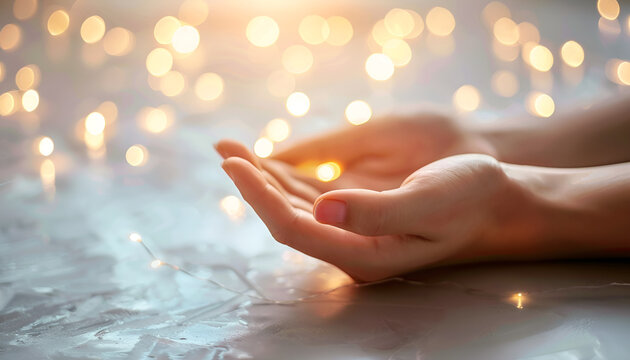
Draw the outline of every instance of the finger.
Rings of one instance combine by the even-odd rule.
[[[260,171],[244,159],[233,157],[224,161],[223,168],[232,179],[244,198],[252,207],[269,229],[274,238],[278,241],[294,248],[307,254],[339,266],[351,259],[360,255],[367,245],[363,238],[341,229],[321,224],[315,221],[311,214],[293,208],[288,201],[280,192],[266,181]]]
[[[284,196],[285,196],[294,207],[304,210],[310,213],[312,210],[313,203],[309,202],[290,193],[286,191],[283,187],[271,174],[266,171],[263,171],[263,175],[268,182],[277,189]]]
[[[308,183],[296,179],[296,173],[291,166],[274,160],[262,161],[263,168],[271,174],[288,192],[309,202],[312,204],[315,200],[322,192]]]
[[[245,159],[251,163],[259,169],[261,169],[260,159],[251,152],[248,147],[241,143],[235,140],[229,139],[221,139],[215,146],[216,151],[225,159],[232,157],[239,157]]]
[[[390,235],[415,234],[420,231],[419,227],[424,210],[421,202],[416,200],[415,194],[405,187],[381,192],[361,189],[337,190],[324,194],[317,199],[314,206],[314,217],[319,222],[336,226],[360,234],[373,236],[378,235]]]

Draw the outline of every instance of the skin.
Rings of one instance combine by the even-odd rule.
[[[510,164],[500,160],[520,156],[522,164],[552,165],[566,167],[604,164],[624,160],[630,153],[630,141],[612,141],[630,133],[624,101],[606,105],[607,113],[595,108],[578,120],[597,130],[572,133],[566,144],[598,143],[585,159],[579,154],[558,158],[553,151],[546,155],[523,149],[521,137],[529,134],[553,150],[559,146],[555,128],[568,127],[575,115],[561,116],[550,120],[549,131],[537,119],[515,129],[513,133],[515,148],[509,148],[508,131],[503,129],[471,129],[449,117],[432,114],[422,114],[412,117],[393,117],[341,130],[298,143],[276,154],[270,159],[259,159],[244,145],[232,140],[223,140],[216,145],[217,150],[225,159],[222,166],[277,241],[337,266],[358,281],[372,281],[410,272],[425,267],[494,260],[530,260],[552,258],[603,256],[627,256],[630,252],[629,224],[630,210],[630,164],[568,168],[557,168]],[[300,170],[303,163],[319,163],[333,160],[342,165],[343,173],[337,180],[326,183],[317,180]]]

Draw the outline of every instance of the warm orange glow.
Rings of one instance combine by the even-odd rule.
[[[163,48],[156,48],[149,53],[146,60],[146,67],[148,71],[151,75],[159,77],[164,75],[170,71],[172,67],[173,63],[173,58],[170,52]]]
[[[501,43],[505,45],[514,45],[518,42],[519,38],[519,27],[512,19],[505,17],[499,19],[494,23],[493,30],[494,35],[497,40]]]
[[[8,24],[0,29],[0,49],[7,51],[11,51],[15,49],[20,45],[22,38],[22,30],[18,25],[14,24]]]
[[[203,73],[197,80],[195,84],[195,93],[200,100],[208,101],[215,100],[220,97],[223,92],[224,86],[224,81],[218,74],[214,73]]]
[[[347,121],[354,125],[360,125],[369,121],[372,116],[372,112],[371,108],[367,102],[360,100],[355,100],[348,105],[345,110],[345,114]]]
[[[16,19],[21,20],[26,20],[30,18],[34,15],[37,10],[38,4],[37,0],[15,0],[13,7],[13,13]]]
[[[1,61],[0,63],[0,81],[1,83],[4,79],[6,74],[6,69],[3,63]]]
[[[290,113],[295,116],[301,116],[305,115],[308,111],[310,107],[310,100],[307,95],[301,92],[294,92],[287,97],[286,103],[286,107],[289,112]]]
[[[149,107],[141,110],[138,116],[138,120],[142,128],[151,133],[162,133],[172,124],[167,113],[163,108],[153,108]]]
[[[49,200],[54,197],[55,191],[56,191],[55,186],[56,171],[54,163],[51,159],[44,159],[40,166],[40,176],[43,188],[49,198]]]
[[[412,10],[407,9],[406,11],[413,17],[414,23],[414,27],[412,31],[407,35],[403,38],[408,39],[412,39],[416,38],[421,35],[424,29],[425,25],[422,17],[416,12]]]
[[[456,25],[455,20],[451,12],[445,8],[441,7],[433,7],[428,13],[426,17],[426,25],[429,31],[435,35],[440,36],[445,36],[450,35],[453,31]]]
[[[399,38],[403,38],[407,36],[413,31],[415,26],[414,19],[413,15],[407,11],[403,9],[398,8],[394,8],[389,11],[386,15],[384,19],[384,23],[385,27],[389,33]]]
[[[277,41],[279,34],[279,27],[275,20],[267,16],[258,16],[249,21],[246,30],[246,38],[254,45],[260,47],[267,47],[273,45]]]
[[[365,68],[368,75],[373,79],[378,81],[382,81],[387,80],[393,76],[394,72],[394,63],[388,56],[384,54],[380,54],[376,53],[369,56],[365,64]]]
[[[178,28],[174,33],[172,39],[172,43],[173,49],[179,53],[186,54],[191,53],[196,50],[199,44],[200,40],[200,36],[198,30],[192,26],[188,25],[185,25]]]
[[[518,25],[519,37],[518,43],[523,44],[529,42],[540,43],[540,35],[538,29],[532,24],[528,22],[522,22]]]
[[[528,111],[534,115],[541,117],[550,117],[554,113],[555,109],[555,104],[552,98],[548,95],[544,93],[536,92],[531,92],[527,99],[527,107]]]
[[[16,110],[17,100],[15,96],[12,92],[6,92],[0,95],[0,116],[7,116],[13,114]]]
[[[115,56],[123,56],[128,54],[133,48],[135,39],[133,34],[129,31],[121,27],[115,27],[108,31],[105,36],[103,40],[103,44],[104,50],[108,55]]]
[[[50,16],[47,23],[47,28],[49,32],[52,36],[57,36],[62,34],[68,29],[70,20],[69,16],[67,12],[63,10],[55,10]]]
[[[379,46],[383,46],[386,41],[397,37],[390,33],[385,26],[384,20],[378,20],[373,27],[371,33],[373,39]]]
[[[271,140],[264,137],[262,137],[257,140],[254,145],[254,152],[258,157],[262,158],[266,158],[272,154],[274,146],[272,141]]]
[[[159,20],[156,24],[154,28],[154,37],[157,42],[164,45],[171,44],[173,36],[176,30],[181,26],[181,22],[176,18],[172,16],[165,16]]]
[[[265,130],[266,137],[275,142],[280,142],[286,140],[290,134],[291,129],[289,123],[283,119],[277,118],[272,120],[266,125]]]
[[[135,242],[142,242],[142,238],[140,234],[136,233],[130,233],[128,237],[130,241]]]
[[[392,61],[396,67],[401,67],[407,65],[411,61],[412,55],[412,50],[405,40],[395,38],[386,41],[383,46],[383,53],[389,57]]]
[[[604,18],[610,20],[614,20],[618,17],[620,12],[620,8],[619,3],[615,0],[597,0],[597,8],[600,15]]]
[[[625,85],[630,85],[630,62],[626,61],[621,61],[617,66],[617,76],[620,82]]]
[[[244,217],[246,210],[245,206],[241,200],[235,196],[229,195],[220,200],[220,207],[223,212],[228,215],[229,218],[234,221],[240,220]]]
[[[330,32],[330,33],[326,40],[327,43],[334,46],[342,46],[348,43],[352,39],[353,35],[353,28],[350,22],[346,18],[339,16],[333,16],[326,19]]]
[[[183,76],[180,72],[174,71],[170,71],[160,78],[160,90],[165,96],[172,97],[179,95],[184,89],[186,84],[185,80]]]
[[[313,56],[311,52],[307,47],[300,45],[293,45],[288,48],[283,52],[282,57],[282,63],[285,69],[289,72],[295,74],[301,74],[306,72],[312,67],[313,63]]]
[[[22,107],[23,107],[25,111],[30,112],[34,111],[38,106],[40,100],[38,92],[36,90],[30,89],[25,92],[22,96]]]
[[[314,45],[320,44],[326,41],[330,34],[330,28],[327,20],[322,17],[318,15],[309,15],[302,19],[299,25],[298,30],[299,34],[303,41],[309,44]]]
[[[329,182],[334,180],[338,178],[341,174],[341,168],[338,163],[332,162],[327,162],[317,166],[316,171],[316,175],[319,180],[323,182]]]
[[[568,41],[561,47],[561,53],[563,61],[568,65],[572,67],[578,67],[583,63],[584,59],[584,51],[581,45],[574,41]]]
[[[180,4],[178,15],[179,15],[179,19],[185,23],[195,26],[202,24],[206,19],[208,15],[209,11],[209,7],[207,3],[203,0],[186,0]]]
[[[542,45],[535,45],[531,50],[528,57],[529,59],[529,64],[535,69],[539,71],[545,72],[550,70],[553,65],[553,55],[550,50],[546,47]]]
[[[141,145],[136,144],[128,148],[125,155],[127,163],[132,166],[137,167],[145,165],[148,160],[149,153],[145,147]]]
[[[45,156],[49,156],[53,153],[54,149],[54,144],[53,140],[49,137],[47,136],[43,136],[38,142],[38,150],[41,155]]]
[[[103,132],[105,128],[106,124],[104,116],[98,112],[92,112],[86,117],[85,122],[85,127],[86,131],[93,135],[97,135]]]
[[[498,71],[493,74],[491,81],[491,85],[494,92],[503,97],[511,97],[515,95],[518,91],[519,87],[519,82],[517,77],[511,72],[506,70]]]
[[[478,90],[474,86],[470,85],[462,85],[454,94],[453,99],[453,103],[455,107],[461,111],[467,111],[465,112],[473,111],[477,109],[481,101],[481,96]]]
[[[155,269],[158,268],[163,265],[163,262],[161,260],[155,259],[157,260],[153,260],[150,264],[151,267]]]
[[[490,1],[484,8],[482,12],[482,17],[485,24],[490,28],[492,28],[497,20],[504,17],[509,18],[511,17],[511,13],[508,7],[504,4],[498,1]]]
[[[104,35],[106,30],[106,26],[104,20],[99,16],[95,15],[89,17],[82,23],[80,31],[81,37],[85,42],[90,44],[95,43],[101,40]]]
[[[39,83],[40,73],[39,67],[35,65],[29,65],[23,67],[17,71],[15,78],[15,82],[18,88],[23,91],[37,87]]]

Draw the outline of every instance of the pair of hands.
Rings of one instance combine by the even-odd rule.
[[[266,225],[276,240],[307,254],[335,265],[359,281],[377,280],[429,266],[466,262],[495,255],[493,241],[497,219],[504,203],[509,181],[499,162],[487,154],[493,154],[493,147],[482,138],[466,132],[451,119],[437,115],[420,115],[415,117],[382,119],[303,141],[275,154],[270,159],[259,159],[244,145],[232,140],[222,140],[215,147],[224,160],[222,166],[247,201]],[[342,176],[330,182],[322,182],[303,173],[298,168],[305,163],[321,163],[334,160],[342,166]]]

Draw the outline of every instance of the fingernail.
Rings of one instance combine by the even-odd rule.
[[[336,200],[324,199],[317,203],[314,214],[317,221],[328,224],[341,224],[345,222],[347,213],[347,205],[345,202]]]
[[[222,167],[223,169],[229,177],[233,180],[232,174],[231,173],[227,166],[223,165]]]
[[[220,156],[224,158],[226,158],[226,153],[225,155],[219,147],[218,144],[215,144],[213,145],[215,149]]]

